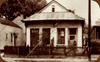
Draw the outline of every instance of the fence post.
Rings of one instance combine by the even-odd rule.
[[[25,53],[29,54],[29,44],[26,49],[27,52]]]
[[[52,46],[50,46],[50,49],[52,57],[53,57],[52,50]]]
[[[18,45],[18,56],[20,59],[20,47]]]
[[[66,47],[64,47],[64,54],[66,58]]]

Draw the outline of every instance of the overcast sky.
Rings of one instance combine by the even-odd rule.
[[[62,5],[68,9],[74,10],[75,12],[75,14],[79,15],[81,17],[85,18],[86,24],[88,24],[88,0],[55,0],[57,1],[62,4]],[[99,17],[100,19],[100,10],[99,6],[96,2],[92,0],[91,3],[91,19],[92,23],[90,24],[95,25],[95,24],[98,19]],[[47,0],[48,4],[51,0]]]

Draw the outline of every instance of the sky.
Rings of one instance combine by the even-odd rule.
[[[86,25],[88,25],[88,0],[55,0],[58,2],[68,9],[74,10],[76,12],[74,13],[81,17],[86,19],[85,20]],[[98,3],[93,0],[91,2],[91,24],[92,26],[96,25],[96,20],[97,22],[99,18],[100,21],[100,8],[98,4]],[[48,3],[52,0],[47,0],[47,4]]]

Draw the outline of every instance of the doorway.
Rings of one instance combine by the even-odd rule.
[[[69,37],[68,46],[70,47],[74,45],[74,41],[78,42],[77,41],[77,28],[69,28]]]
[[[30,43],[31,47],[37,46],[36,45],[38,44],[39,40],[39,29],[31,29],[31,35],[30,33],[31,37],[31,45]]]
[[[43,31],[42,40],[46,45],[49,44],[50,44],[50,28],[43,28]]]

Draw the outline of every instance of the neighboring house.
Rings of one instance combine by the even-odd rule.
[[[61,46],[67,46],[65,47],[73,46],[73,42],[76,41],[77,43],[77,47],[82,47],[83,45],[83,41],[82,43],[83,37],[83,33],[84,21],[85,19],[77,15],[72,11],[67,9],[59,3],[57,1],[53,0],[51,2],[47,4],[48,5],[43,8],[43,9],[27,18],[23,20],[21,20],[25,23],[26,29],[26,46],[28,46],[32,47],[36,45],[41,41],[45,43],[48,47],[51,43],[52,45],[52,40],[54,40],[53,45],[54,47]]]
[[[23,42],[27,41],[25,39],[26,35],[25,37],[26,31],[25,33],[26,29],[25,31],[25,25],[21,20],[25,19],[24,18],[23,15],[19,15],[21,16],[16,17],[12,22],[19,26],[20,28],[21,26],[23,33],[22,31],[23,37]]]
[[[100,42],[100,26],[98,25],[92,27],[91,37],[91,41],[93,42],[97,41],[95,42]]]
[[[23,36],[22,32],[23,32],[21,27],[17,25],[11,21],[0,18],[0,50],[4,50],[4,46],[24,46],[25,44],[23,42]]]

